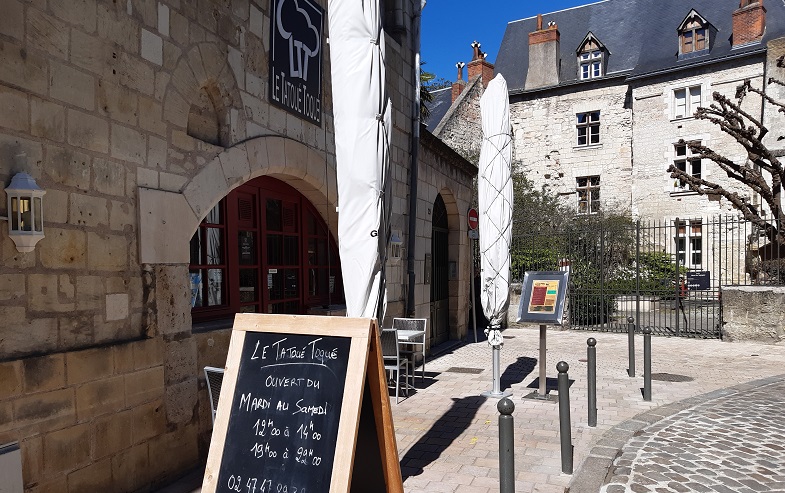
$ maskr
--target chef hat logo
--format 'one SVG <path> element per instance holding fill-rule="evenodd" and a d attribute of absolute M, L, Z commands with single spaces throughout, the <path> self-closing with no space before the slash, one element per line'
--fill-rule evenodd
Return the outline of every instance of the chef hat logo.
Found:
<path fill-rule="evenodd" d="M 277 7 L 276 16 L 276 24 L 278 32 L 282 38 L 288 40 L 289 53 L 290 77 L 297 78 L 307 81 L 308 77 L 308 69 L 310 58 L 316 57 L 320 50 L 321 42 L 318 29 L 312 24 L 311 19 L 307 12 L 300 7 L 297 0 L 280 0 Z"/>

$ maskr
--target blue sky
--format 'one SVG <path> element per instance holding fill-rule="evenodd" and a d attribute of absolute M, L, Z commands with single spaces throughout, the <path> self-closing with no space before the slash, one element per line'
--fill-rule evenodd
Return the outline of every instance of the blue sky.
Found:
<path fill-rule="evenodd" d="M 488 60 L 494 64 L 508 22 L 577 6 L 596 2 L 597 0 L 428 0 L 422 16 L 421 59 L 427 63 L 423 69 L 451 81 L 456 80 L 457 70 L 454 65 L 459 61 L 470 62 L 472 54 L 471 43 L 475 40 L 481 43 L 481 49 L 488 54 Z M 464 79 L 467 74 L 464 68 Z"/>

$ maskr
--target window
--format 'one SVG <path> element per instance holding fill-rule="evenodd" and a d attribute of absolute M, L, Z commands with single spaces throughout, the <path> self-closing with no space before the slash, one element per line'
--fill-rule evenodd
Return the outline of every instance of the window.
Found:
<path fill-rule="evenodd" d="M 593 51 L 581 53 L 579 57 L 580 79 L 583 80 L 600 77 L 603 75 L 602 70 L 602 52 L 598 49 Z"/>
<path fill-rule="evenodd" d="M 709 35 L 708 22 L 699 15 L 695 11 L 691 11 L 682 23 L 679 29 L 679 54 L 684 55 L 709 49 Z"/>
<path fill-rule="evenodd" d="M 584 146 L 598 144 L 600 143 L 600 112 L 598 111 L 577 114 L 577 122 L 576 126 L 577 132 L 577 146 Z"/>
<path fill-rule="evenodd" d="M 697 178 L 701 178 L 701 174 L 702 166 L 700 157 L 692 153 L 689 147 L 688 143 L 678 143 L 674 145 L 674 166 L 680 170 Z M 673 184 L 677 191 L 686 188 L 686 184 L 682 179 Z M 699 140 L 690 143 L 700 144 Z"/>
<path fill-rule="evenodd" d="M 702 219 L 696 219 L 687 221 L 681 220 L 677 223 L 677 232 L 675 240 L 677 252 L 677 257 L 680 265 L 696 268 L 702 267 Z"/>
<path fill-rule="evenodd" d="M 673 90 L 673 118 L 676 119 L 692 117 L 697 109 L 701 106 L 701 86 L 699 85 L 687 87 Z"/>
<path fill-rule="evenodd" d="M 237 312 L 306 314 L 311 308 L 343 302 L 343 284 L 337 247 L 321 215 L 299 191 L 271 177 L 261 177 L 242 185 L 229 193 L 202 221 L 190 242 L 190 275 L 192 318 L 196 322 L 228 318 Z"/>
<path fill-rule="evenodd" d="M 578 198 L 578 212 L 582 214 L 590 214 L 599 212 L 600 204 L 600 176 L 589 176 L 587 177 L 578 177 L 576 190 Z"/>

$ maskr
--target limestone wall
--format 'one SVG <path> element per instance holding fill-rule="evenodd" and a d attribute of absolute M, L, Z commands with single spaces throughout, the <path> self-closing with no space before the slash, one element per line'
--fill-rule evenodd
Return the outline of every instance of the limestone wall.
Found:
<path fill-rule="evenodd" d="M 729 341 L 754 341 L 773 344 L 785 342 L 785 312 L 782 308 L 785 303 L 785 287 L 751 286 L 722 286 L 723 319 L 724 323 L 722 330 L 723 339 Z"/>
<path fill-rule="evenodd" d="M 525 173 L 538 189 L 544 186 L 548 190 L 561 196 L 565 202 L 577 208 L 576 178 L 599 175 L 601 208 L 621 212 L 629 210 L 632 167 L 631 141 L 632 137 L 632 110 L 627 103 L 628 89 L 627 84 L 619 83 L 602 87 L 591 86 L 581 91 L 564 90 L 534 93 L 511 97 L 510 112 L 514 135 L 513 162 L 517 169 Z M 600 111 L 600 144 L 578 146 L 576 129 L 577 113 Z"/>

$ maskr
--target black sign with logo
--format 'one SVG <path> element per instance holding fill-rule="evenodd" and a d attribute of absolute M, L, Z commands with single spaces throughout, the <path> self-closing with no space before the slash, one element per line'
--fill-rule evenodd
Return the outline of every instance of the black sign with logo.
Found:
<path fill-rule="evenodd" d="M 689 290 L 710 290 L 710 271 L 695 271 L 693 272 L 687 272 L 687 286 Z"/>
<path fill-rule="evenodd" d="M 321 89 L 324 10 L 312 0 L 271 0 L 271 44 L 269 63 L 269 94 L 271 103 L 295 115 L 321 126 Z"/>

